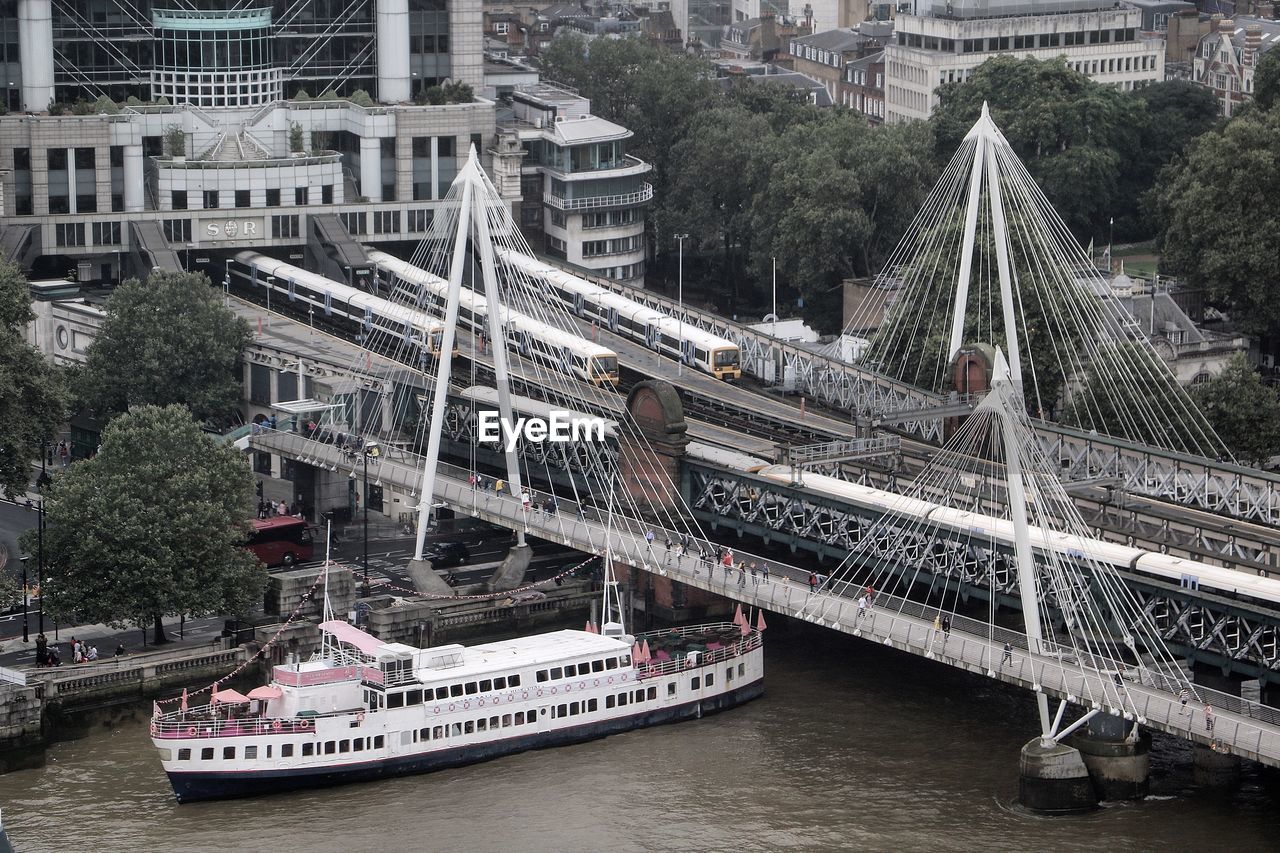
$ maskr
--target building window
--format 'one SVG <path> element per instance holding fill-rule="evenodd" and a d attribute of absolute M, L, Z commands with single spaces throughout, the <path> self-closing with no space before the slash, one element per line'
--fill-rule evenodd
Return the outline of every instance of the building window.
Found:
<path fill-rule="evenodd" d="M 374 213 L 374 226 L 375 234 L 398 234 L 400 230 L 400 215 L 399 211 L 378 211 Z"/>
<path fill-rule="evenodd" d="M 281 203 L 281 190 L 277 188 L 275 189 L 267 189 L 265 192 L 265 204 L 269 207 L 278 207 Z"/>
<path fill-rule="evenodd" d="M 420 209 L 412 209 L 407 212 L 408 228 L 409 232 L 421 232 L 426 231 L 433 219 L 433 211 L 428 209 Z"/>
<path fill-rule="evenodd" d="M 167 240 L 172 243 L 185 243 L 191 241 L 191 221 L 188 219 L 167 219 L 163 221 L 163 231 Z"/>
<path fill-rule="evenodd" d="M 308 204 L 308 187 L 297 187 L 295 190 L 295 205 L 304 206 Z"/>
<path fill-rule="evenodd" d="M 180 191 L 174 190 L 171 195 L 171 206 L 173 210 L 184 210 L 188 209 L 188 196 L 186 191 Z"/>
<path fill-rule="evenodd" d="M 122 241 L 121 236 L 121 224 L 117 222 L 93 222 L 92 227 L 93 241 L 94 245 L 120 245 Z"/>
<path fill-rule="evenodd" d="M 299 235 L 299 215 L 273 215 L 271 218 L 272 238 L 297 238 Z"/>
<path fill-rule="evenodd" d="M 250 205 L 250 190 L 236 190 L 234 193 L 234 203 L 236 208 L 248 208 Z"/>
<path fill-rule="evenodd" d="M 334 188 L 332 184 L 326 184 L 321 187 L 322 193 L 321 204 L 332 204 L 334 199 Z"/>
<path fill-rule="evenodd" d="M 203 193 L 203 209 L 217 209 L 219 206 L 219 192 L 216 190 L 205 190 Z"/>
<path fill-rule="evenodd" d="M 55 225 L 55 244 L 59 247 L 74 247 L 86 245 L 85 238 L 85 226 L 83 222 L 75 223 L 59 223 Z"/>

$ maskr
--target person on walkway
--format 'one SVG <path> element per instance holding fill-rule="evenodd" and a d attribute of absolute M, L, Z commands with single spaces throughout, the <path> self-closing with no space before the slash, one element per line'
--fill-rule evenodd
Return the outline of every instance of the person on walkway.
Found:
<path fill-rule="evenodd" d="M 42 632 L 36 636 L 36 658 L 37 666 L 43 667 L 47 665 L 48 661 L 48 644 L 46 635 Z"/>
<path fill-rule="evenodd" d="M 651 553 L 655 535 L 653 530 L 649 529 L 645 534 L 644 538 L 647 544 L 647 548 Z"/>
<path fill-rule="evenodd" d="M 501 478 L 495 481 L 494 488 L 494 492 L 499 495 L 503 492 L 504 482 Z"/>
<path fill-rule="evenodd" d="M 117 647 L 114 654 L 118 658 L 123 656 L 127 653 L 123 642 L 120 642 Z"/>
<path fill-rule="evenodd" d="M 1013 661 L 1013 650 L 1011 645 L 1007 640 L 1003 647 L 1002 669 L 1005 665 L 1012 665 Z"/>
<path fill-rule="evenodd" d="M 770 579 L 770 570 L 767 563 L 762 565 L 761 570 L 764 583 L 768 583 Z"/>
<path fill-rule="evenodd" d="M 814 572 L 810 572 L 808 579 L 809 588 L 811 593 L 817 592 L 817 586 L 818 582 L 816 574 Z"/>
<path fill-rule="evenodd" d="M 70 641 L 70 648 L 73 662 L 78 662 L 79 646 L 79 642 L 73 634 Z"/>
<path fill-rule="evenodd" d="M 936 642 L 942 631 L 941 617 L 938 613 L 933 620 L 931 642 Z"/>
<path fill-rule="evenodd" d="M 521 497 L 522 507 L 525 512 L 529 511 L 531 503 L 529 492 L 522 490 L 520 497 Z"/>
<path fill-rule="evenodd" d="M 1190 690 L 1185 686 L 1179 690 L 1179 698 L 1181 707 L 1180 714 L 1185 716 L 1188 712 L 1187 708 L 1190 696 Z"/>
<path fill-rule="evenodd" d="M 941 620 L 941 625 L 944 636 L 944 638 L 949 638 L 951 627 L 951 621 L 949 616 L 943 616 Z"/>
<path fill-rule="evenodd" d="M 858 606 L 857 619 L 860 620 L 865 616 L 868 604 L 865 594 L 859 597 L 858 602 Z"/>
<path fill-rule="evenodd" d="M 746 582 L 746 573 L 744 564 L 740 561 L 737 565 L 737 569 L 739 574 L 739 582 L 738 584 L 740 588 L 745 588 Z"/>
<path fill-rule="evenodd" d="M 758 586 L 760 582 L 758 572 L 757 562 L 753 561 L 748 565 L 753 586 Z"/>
<path fill-rule="evenodd" d="M 87 654 L 85 656 L 87 661 L 91 662 L 98 660 L 98 651 L 96 646 L 89 646 Z"/>

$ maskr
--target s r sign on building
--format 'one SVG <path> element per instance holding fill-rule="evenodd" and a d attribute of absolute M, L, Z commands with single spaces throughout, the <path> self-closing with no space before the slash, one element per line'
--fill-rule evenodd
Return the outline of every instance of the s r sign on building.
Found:
<path fill-rule="evenodd" d="M 263 218 L 237 218 L 206 222 L 202 225 L 202 241 L 225 242 L 259 239 L 265 235 Z"/>

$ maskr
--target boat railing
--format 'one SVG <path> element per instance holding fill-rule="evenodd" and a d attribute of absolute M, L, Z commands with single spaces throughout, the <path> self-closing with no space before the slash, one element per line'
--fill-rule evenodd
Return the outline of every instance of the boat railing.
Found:
<path fill-rule="evenodd" d="M 714 665 L 737 658 L 752 650 L 762 646 L 762 633 L 753 629 L 749 633 L 736 642 L 713 649 L 695 651 L 666 661 L 649 661 L 638 665 L 639 678 L 644 679 L 693 670 Z M 700 633 L 684 629 L 676 629 L 684 632 L 682 636 Z M 669 634 L 674 632 L 657 632 Z"/>
<path fill-rule="evenodd" d="M 226 716 L 225 705 L 216 706 L 204 705 L 190 708 L 186 711 L 175 711 L 163 713 L 153 718 L 150 725 L 151 736 L 159 738 L 219 738 L 224 737 L 307 733 L 314 730 L 317 719 L 345 716 L 357 713 L 362 709 L 349 709 L 306 717 L 280 718 L 253 716 Z"/>

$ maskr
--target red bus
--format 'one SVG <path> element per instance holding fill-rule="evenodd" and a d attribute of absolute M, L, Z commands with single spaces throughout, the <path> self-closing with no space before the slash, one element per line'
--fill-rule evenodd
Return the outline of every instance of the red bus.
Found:
<path fill-rule="evenodd" d="M 264 519 L 255 519 L 250 522 L 253 529 L 246 547 L 251 551 L 267 566 L 285 565 L 290 566 L 298 562 L 311 560 L 314 554 L 311 530 L 303 519 L 287 516 L 277 516 Z"/>

